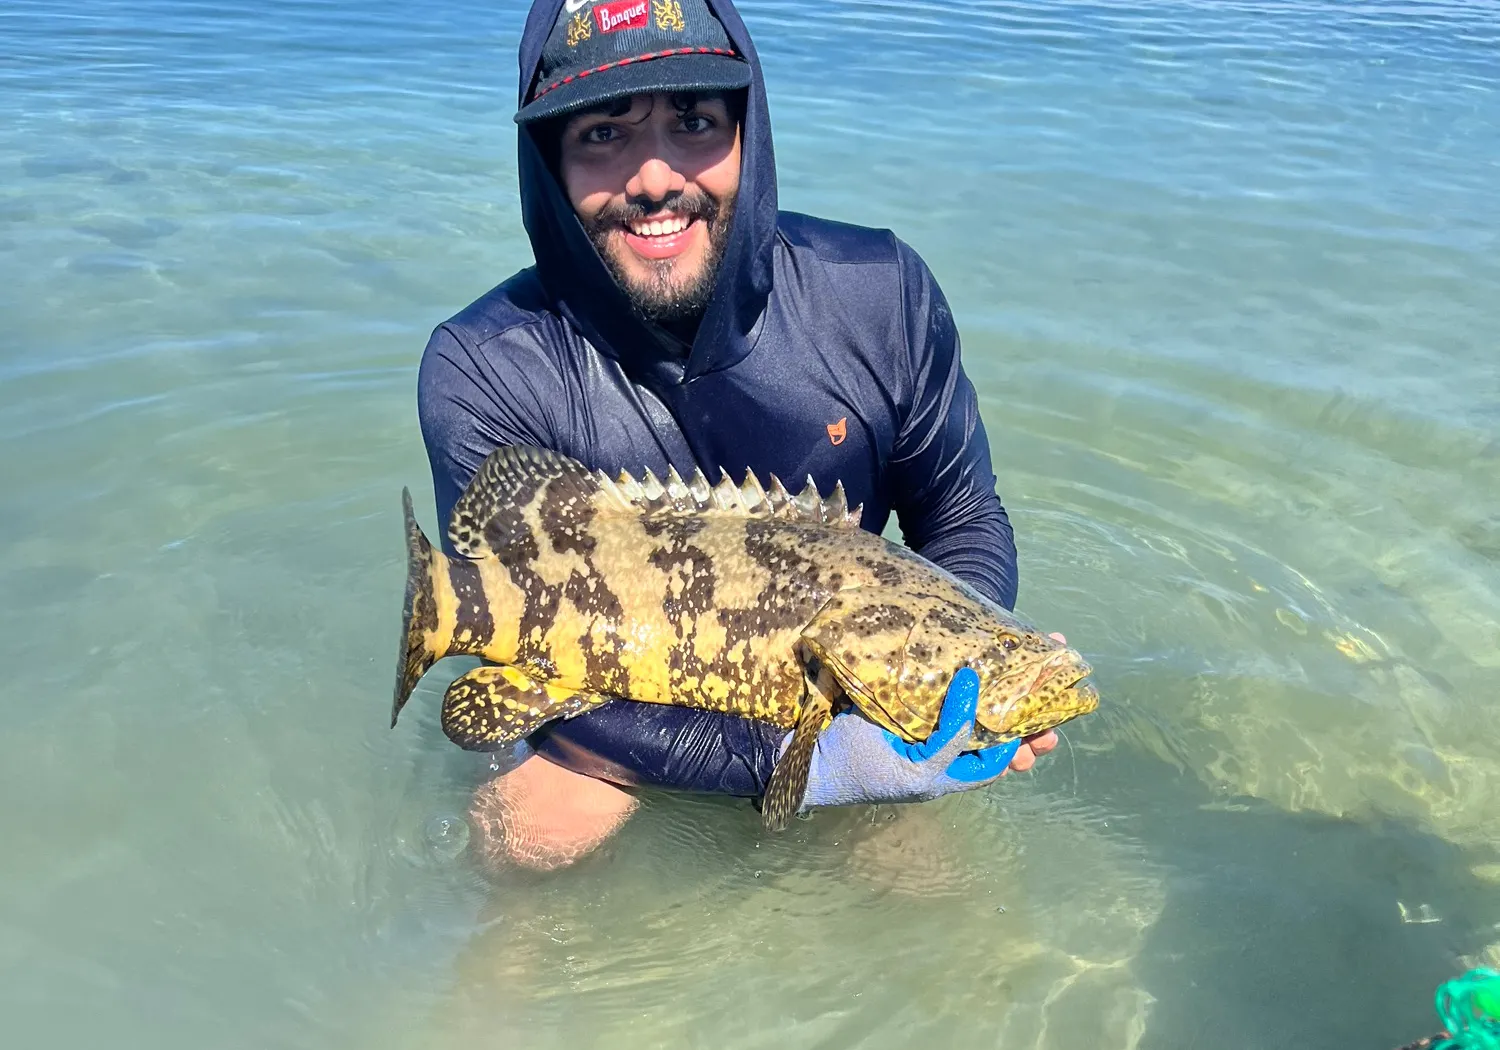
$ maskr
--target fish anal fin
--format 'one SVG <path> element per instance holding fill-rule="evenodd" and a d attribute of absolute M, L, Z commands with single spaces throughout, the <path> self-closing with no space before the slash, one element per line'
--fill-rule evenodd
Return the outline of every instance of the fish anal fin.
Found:
<path fill-rule="evenodd" d="M 441 717 L 443 732 L 456 744 L 469 751 L 493 751 L 520 739 L 553 720 L 571 717 L 609 698 L 596 694 L 536 681 L 512 666 L 483 666 L 470 671 L 454 680 L 445 693 Z"/>

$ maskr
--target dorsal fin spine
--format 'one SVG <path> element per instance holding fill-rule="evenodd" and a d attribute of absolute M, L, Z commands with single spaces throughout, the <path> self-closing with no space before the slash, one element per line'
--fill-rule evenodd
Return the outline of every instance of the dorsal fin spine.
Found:
<path fill-rule="evenodd" d="M 742 503 L 746 511 L 753 515 L 763 515 L 769 512 L 769 504 L 765 492 L 753 471 L 747 470 L 745 479 L 740 488 Z"/>
<path fill-rule="evenodd" d="M 824 503 L 824 520 L 842 522 L 847 520 L 848 511 L 847 498 L 841 480 L 836 483 L 833 493 Z"/>
<path fill-rule="evenodd" d="M 710 498 L 712 490 L 701 468 L 696 468 L 687 484 L 690 492 L 697 506 L 704 508 L 710 505 Z"/>
<path fill-rule="evenodd" d="M 742 508 L 739 490 L 726 471 L 721 471 L 721 481 L 712 489 L 712 498 L 715 506 L 723 510 L 738 510 Z"/>
<path fill-rule="evenodd" d="M 770 474 L 771 485 L 767 494 L 772 513 L 778 516 L 785 516 L 784 510 L 791 501 L 791 497 L 777 475 Z"/>
<path fill-rule="evenodd" d="M 807 474 L 803 488 L 794 497 L 776 474 L 768 474 L 770 484 L 763 487 L 753 470 L 747 470 L 743 482 L 736 484 L 727 470 L 721 468 L 718 484 L 710 484 L 700 467 L 687 480 L 670 464 L 664 482 L 648 467 L 638 478 L 623 470 L 613 479 L 602 471 L 593 472 L 603 499 L 612 506 L 632 509 L 644 514 L 725 512 L 753 517 L 775 516 L 787 520 L 820 523 L 840 527 L 858 527 L 863 506 L 849 509 L 842 481 L 837 481 L 828 499 L 821 498 L 815 479 Z"/>

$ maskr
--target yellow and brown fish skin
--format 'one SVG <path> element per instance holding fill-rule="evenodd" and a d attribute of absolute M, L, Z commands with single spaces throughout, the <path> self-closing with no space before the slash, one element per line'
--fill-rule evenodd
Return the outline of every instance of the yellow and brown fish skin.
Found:
<path fill-rule="evenodd" d="M 860 509 L 848 510 L 841 485 L 824 500 L 812 481 L 794 497 L 773 477 L 767 490 L 750 474 L 742 485 L 676 476 L 612 479 L 556 452 L 503 446 L 488 457 L 454 508 L 448 534 L 459 559 L 435 550 L 422 534 L 403 491 L 409 561 L 402 640 L 391 725 L 422 675 L 444 656 L 467 653 L 491 662 L 455 679 L 444 697 L 442 725 L 449 738 L 468 750 L 494 750 L 548 723 L 617 697 L 732 713 L 796 729 L 793 743 L 777 766 L 763 806 L 767 827 L 780 828 L 800 803 L 815 738 L 838 710 L 851 704 L 872 720 L 911 742 L 931 733 L 955 669 L 972 666 L 982 683 L 972 740 L 979 746 L 1042 731 L 1098 707 L 1083 659 L 918 555 L 858 527 Z"/>

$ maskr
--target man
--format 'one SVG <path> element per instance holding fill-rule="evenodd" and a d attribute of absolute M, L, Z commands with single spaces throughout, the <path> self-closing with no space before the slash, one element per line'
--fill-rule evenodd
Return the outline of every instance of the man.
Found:
<path fill-rule="evenodd" d="M 867 530 L 881 531 L 894 509 L 908 545 L 1009 608 L 1016 598 L 1016 569 L 1011 527 L 999 500 L 974 392 L 960 366 L 958 338 L 947 304 L 922 259 L 891 234 L 779 212 L 768 110 L 758 59 L 746 29 L 728 0 L 536 0 L 520 46 L 518 145 L 522 209 L 536 262 L 434 330 L 419 369 L 419 412 L 442 523 L 482 460 L 499 444 L 528 444 L 556 450 L 609 473 L 676 470 L 816 479 L 825 492 L 841 479 Z M 619 700 L 533 735 L 519 765 L 480 791 L 474 809 L 487 852 L 537 867 L 556 867 L 592 849 L 624 821 L 636 803 L 619 785 L 650 785 L 760 797 L 788 734 L 776 727 L 733 716 Z M 922 747 L 904 745 L 857 714 L 841 714 L 820 738 L 804 806 L 926 799 L 991 782 L 1008 768 L 1023 770 L 1056 743 L 1054 735 L 961 755 L 973 717 L 978 679 L 965 669 L 955 675 L 937 732 Z"/>

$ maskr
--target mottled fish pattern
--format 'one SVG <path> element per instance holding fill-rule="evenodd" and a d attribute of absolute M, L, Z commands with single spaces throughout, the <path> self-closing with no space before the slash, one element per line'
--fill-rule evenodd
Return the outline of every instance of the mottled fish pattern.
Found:
<path fill-rule="evenodd" d="M 779 830 L 802 803 L 814 741 L 835 713 L 849 705 L 907 741 L 922 741 L 932 731 L 954 670 L 967 664 L 978 673 L 982 688 L 972 740 L 977 747 L 1043 731 L 1094 709 L 1099 701 L 1082 658 L 918 555 L 859 527 L 860 508 L 848 509 L 841 484 L 824 500 L 812 479 L 795 497 L 773 476 L 766 488 L 751 473 L 738 486 L 726 475 L 714 486 L 704 478 L 608 476 L 551 451 L 510 445 L 489 455 L 454 508 L 447 535 L 462 558 L 448 558 L 424 537 L 403 490 L 408 556 L 404 619 L 391 725 L 425 671 L 444 656 L 467 653 L 490 662 L 457 678 L 443 696 L 442 726 L 449 739 L 469 750 L 495 750 L 547 724 L 615 698 L 730 712 L 797 730 L 775 770 L 761 806 L 766 827 Z"/>

